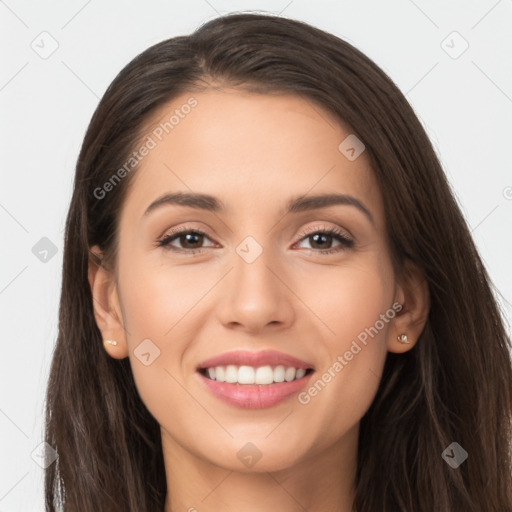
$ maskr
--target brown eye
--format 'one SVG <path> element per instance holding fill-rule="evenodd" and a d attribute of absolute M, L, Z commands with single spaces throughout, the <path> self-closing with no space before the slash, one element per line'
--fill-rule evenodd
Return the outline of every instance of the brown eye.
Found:
<path fill-rule="evenodd" d="M 165 236 L 158 242 L 158 246 L 167 248 L 167 249 L 179 252 L 201 252 L 203 248 L 204 239 L 209 239 L 205 232 L 196 229 L 192 230 L 188 229 L 181 229 L 173 232 Z M 179 248 L 172 244 L 177 241 L 181 246 Z"/>
<path fill-rule="evenodd" d="M 312 246 L 317 249 L 324 249 L 329 248 L 331 247 L 326 247 L 326 245 L 332 245 L 333 240 L 333 236 L 331 235 L 327 235 L 323 233 L 316 233 L 318 234 L 311 235 L 308 237 L 310 241 L 313 241 Z M 317 246 L 320 245 L 319 247 Z"/>
<path fill-rule="evenodd" d="M 191 232 L 186 234 L 182 234 L 177 237 L 181 244 L 183 248 L 193 249 L 199 247 L 195 247 L 198 243 L 200 247 L 203 241 L 204 235 L 196 232 Z"/>
<path fill-rule="evenodd" d="M 334 228 L 319 228 L 315 231 L 309 233 L 298 242 L 308 241 L 311 245 L 311 249 L 320 254 L 330 254 L 340 252 L 346 249 L 352 248 L 354 245 L 354 241 L 341 231 Z M 339 241 L 338 247 L 332 248 L 333 241 Z"/>

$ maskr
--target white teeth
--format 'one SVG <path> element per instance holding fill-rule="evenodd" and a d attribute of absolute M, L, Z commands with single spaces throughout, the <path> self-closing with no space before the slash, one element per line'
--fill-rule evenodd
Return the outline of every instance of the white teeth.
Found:
<path fill-rule="evenodd" d="M 285 367 L 281 365 L 275 367 L 273 372 L 274 382 L 284 382 L 285 378 Z"/>
<path fill-rule="evenodd" d="M 272 384 L 273 382 L 273 371 L 271 366 L 265 366 L 263 367 L 259 367 L 256 369 L 255 378 L 255 384 Z"/>
<path fill-rule="evenodd" d="M 238 370 L 238 383 L 243 384 L 254 384 L 255 382 L 255 373 L 254 368 L 253 368 L 249 366 L 241 366 Z"/>
<path fill-rule="evenodd" d="M 268 365 L 256 368 L 249 366 L 245 366 L 227 365 L 208 368 L 206 372 L 209 378 L 221 382 L 245 384 L 255 384 L 262 385 L 275 383 L 288 382 L 304 377 L 306 370 L 302 368 L 298 369 L 281 365 L 274 367 Z"/>
<path fill-rule="evenodd" d="M 226 368 L 225 375 L 225 382 L 232 383 L 233 383 L 237 382 L 238 378 L 238 371 L 236 366 L 232 365 L 228 365 Z"/>
<path fill-rule="evenodd" d="M 290 367 L 286 369 L 285 374 L 285 380 L 288 382 L 292 381 L 295 379 L 296 373 L 296 369 L 292 367 Z"/>
<path fill-rule="evenodd" d="M 297 369 L 296 373 L 296 377 L 294 378 L 298 379 L 301 378 L 305 375 L 306 371 L 307 370 L 300 368 L 302 369 Z"/>
<path fill-rule="evenodd" d="M 225 380 L 225 372 L 224 367 L 218 366 L 220 367 L 215 367 L 215 380 L 219 381 L 220 382 L 224 382 Z"/>

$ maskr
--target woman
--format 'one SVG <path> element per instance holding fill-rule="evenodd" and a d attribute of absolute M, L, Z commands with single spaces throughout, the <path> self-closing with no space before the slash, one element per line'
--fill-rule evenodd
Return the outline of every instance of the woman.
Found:
<path fill-rule="evenodd" d="M 486 272 L 427 135 L 402 94 L 383 71 L 350 44 L 299 21 L 258 14 L 233 14 L 208 22 L 191 35 L 169 39 L 146 50 L 122 70 L 105 93 L 91 121 L 77 163 L 74 191 L 67 220 L 59 332 L 47 393 L 46 441 L 58 451 L 59 459 L 46 470 L 46 510 L 87 511 L 335 511 L 339 512 L 512 511 L 511 433 L 512 371 L 509 342 Z"/>

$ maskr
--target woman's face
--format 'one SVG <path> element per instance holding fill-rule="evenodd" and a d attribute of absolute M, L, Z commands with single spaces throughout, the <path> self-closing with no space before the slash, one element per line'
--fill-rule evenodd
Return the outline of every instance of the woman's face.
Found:
<path fill-rule="evenodd" d="M 309 461 L 330 449 L 334 453 L 355 453 L 359 422 L 375 396 L 391 337 L 396 342 L 396 302 L 400 297 L 391 262 L 384 220 L 383 202 L 365 151 L 353 136 L 320 107 L 294 95 L 259 95 L 230 89 L 181 95 L 156 114 L 142 142 L 149 148 L 138 153 L 139 163 L 121 211 L 115 293 L 125 330 L 118 333 L 118 346 L 109 349 L 112 356 L 129 358 L 140 397 L 161 426 L 164 453 L 186 453 L 214 465 L 237 471 L 276 471 Z M 235 367 L 215 372 L 218 378 L 282 381 L 257 385 L 210 380 L 197 369 L 206 366 L 228 366 Z M 271 350 L 280 353 L 269 359 L 237 359 L 204 365 L 211 358 L 244 350 L 254 354 Z M 171 198 L 175 194 L 206 195 L 216 199 L 191 199 L 180 204 Z M 312 368 L 305 376 L 297 375 L 287 367 Z M 337 194 L 338 202 L 324 202 L 313 198 Z M 305 200 L 289 211 L 290 201 Z M 301 360 L 294 363 L 285 357 Z"/>

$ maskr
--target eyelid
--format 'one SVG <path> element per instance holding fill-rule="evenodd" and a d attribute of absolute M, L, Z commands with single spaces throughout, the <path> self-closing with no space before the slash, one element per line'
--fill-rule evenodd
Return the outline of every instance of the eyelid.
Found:
<path fill-rule="evenodd" d="M 323 224 L 319 226 L 311 226 L 306 228 L 300 232 L 299 237 L 294 243 L 300 241 L 308 235 L 312 234 L 319 232 L 333 232 L 341 236 L 343 236 L 347 239 L 354 241 L 354 237 L 347 229 L 341 228 L 338 226 L 331 226 Z"/>

